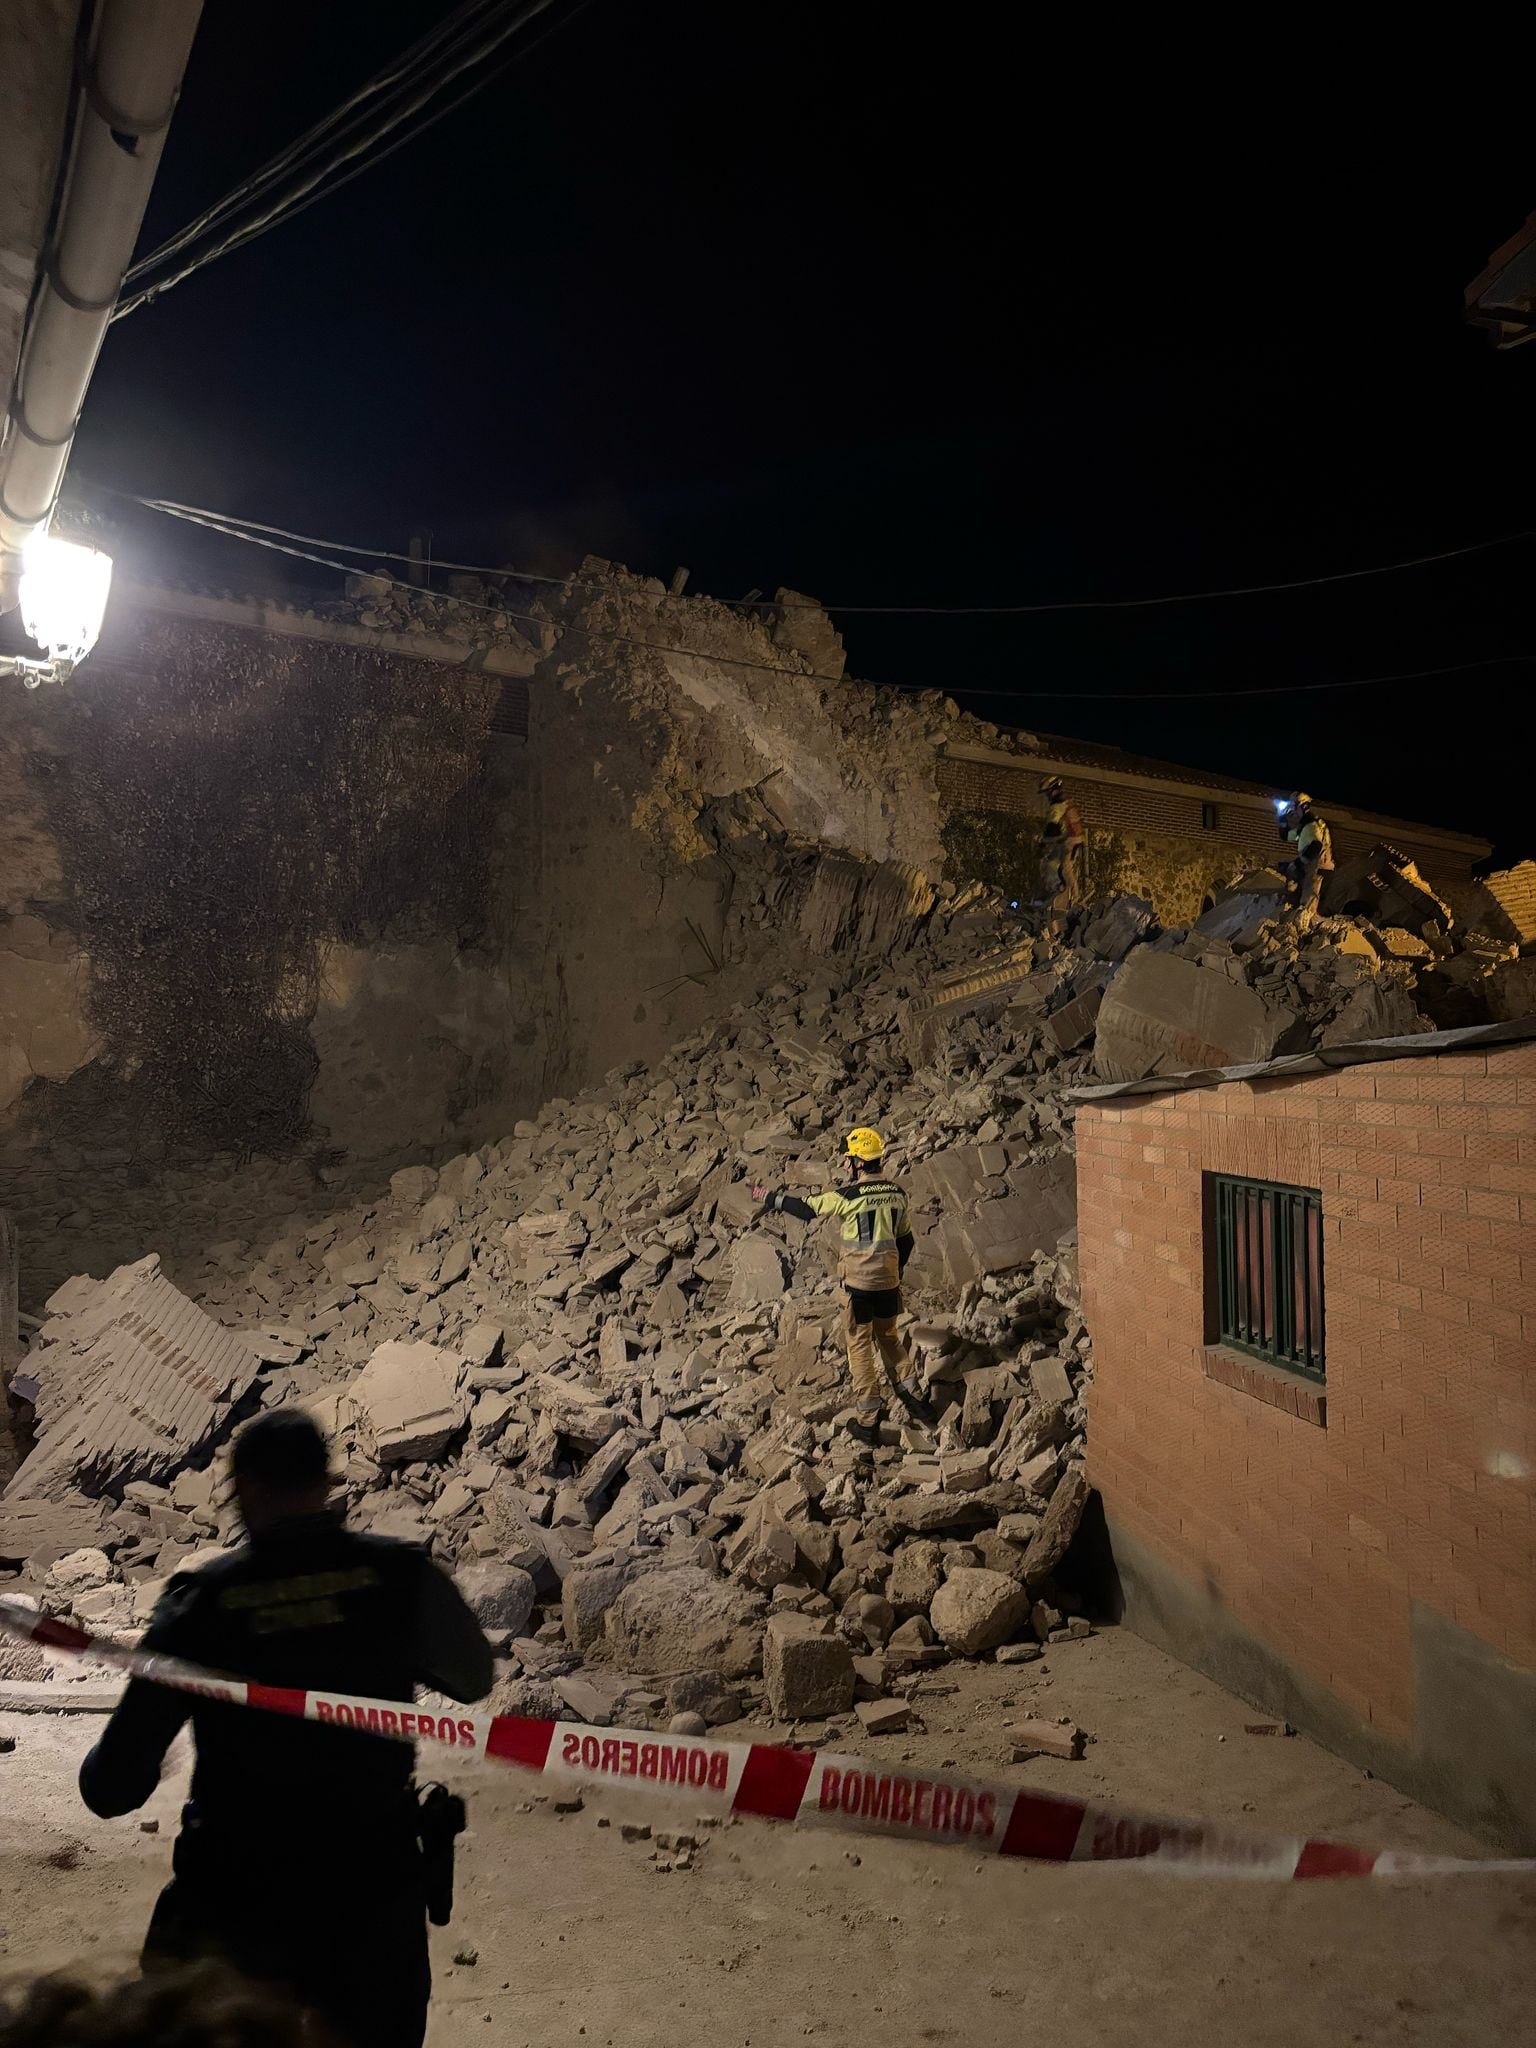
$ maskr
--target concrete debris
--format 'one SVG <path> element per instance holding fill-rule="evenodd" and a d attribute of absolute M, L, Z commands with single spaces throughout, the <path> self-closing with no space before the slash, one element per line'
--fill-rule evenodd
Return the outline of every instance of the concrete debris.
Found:
<path fill-rule="evenodd" d="M 437 1460 L 467 1420 L 468 1404 L 461 1385 L 462 1367 L 457 1358 L 426 1343 L 391 1340 L 379 1346 L 348 1390 L 347 1400 L 379 1465 Z"/>
<path fill-rule="evenodd" d="M 218 1449 L 245 1411 L 299 1401 L 326 1427 L 353 1521 L 424 1545 L 457 1576 L 500 1652 L 495 1709 L 618 1725 L 715 1727 L 766 1708 L 781 1720 L 854 1712 L 870 1732 L 896 1729 L 907 1709 L 888 1694 L 956 1656 L 1024 1663 L 1089 1631 L 1072 1596 L 1072 1548 L 1089 1501 L 1084 1445 L 1093 1356 L 1077 1293 L 1071 1086 L 1265 1058 L 1296 1046 L 1415 1032 L 1453 1006 L 1488 1013 L 1523 1001 L 1532 970 L 1505 929 L 1462 927 L 1408 865 L 1380 851 L 1329 885 L 1347 903 L 1305 926 L 1283 916 L 1283 881 L 1272 870 L 1238 878 L 1189 930 L 1163 930 L 1141 899 L 1097 903 L 1037 931 L 979 890 L 934 890 L 911 870 L 808 854 L 786 899 L 805 930 L 855 953 L 783 971 L 648 1068 L 634 1061 L 470 1155 L 396 1172 L 386 1195 L 327 1218 L 296 1214 L 269 1244 L 211 1247 L 187 1300 L 152 1259 L 59 1288 L 11 1386 L 36 1395 L 36 1445 L 0 1503 L 0 1566 L 48 1608 L 130 1636 L 166 1576 L 237 1533 Z M 809 1190 L 841 1177 L 840 1134 L 858 1123 L 885 1129 L 914 1213 L 905 1328 L 925 1420 L 892 1403 L 873 1444 L 852 1437 L 835 1243 L 757 1205 L 753 1182 Z"/>
<path fill-rule="evenodd" d="M 1007 1732 L 1016 1738 L 1011 1760 L 1015 1762 L 1026 1761 L 1038 1755 L 1047 1755 L 1069 1760 L 1078 1760 L 1082 1757 L 1085 1738 L 1083 1731 L 1069 1723 L 1056 1723 L 1033 1718 L 1007 1725 Z"/>
<path fill-rule="evenodd" d="M 1270 1002 L 1224 972 L 1189 959 L 1143 947 L 1136 951 L 1117 975 L 1102 1003 L 1097 1020 L 1095 1061 L 1101 1079 L 1120 1081 L 1263 1061 L 1274 1055 L 1296 1019 L 1293 1012 Z"/>

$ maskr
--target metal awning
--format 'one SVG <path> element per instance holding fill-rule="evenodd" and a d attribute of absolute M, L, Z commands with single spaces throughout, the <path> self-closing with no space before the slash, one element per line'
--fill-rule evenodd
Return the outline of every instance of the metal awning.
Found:
<path fill-rule="evenodd" d="M 1468 1051 L 1482 1047 L 1536 1041 L 1536 1016 L 1502 1022 L 1324 1047 L 1258 1063 L 1084 1086 L 1066 1090 L 1068 1100 L 1093 1101 L 1125 1096 L 1158 1094 L 1219 1086 L 1229 1082 L 1295 1078 L 1361 1064 Z"/>

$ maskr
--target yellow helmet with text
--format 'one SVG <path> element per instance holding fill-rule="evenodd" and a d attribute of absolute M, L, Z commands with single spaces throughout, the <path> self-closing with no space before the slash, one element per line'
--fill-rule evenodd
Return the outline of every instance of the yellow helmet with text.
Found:
<path fill-rule="evenodd" d="M 876 1162 L 883 1157 L 884 1147 L 883 1140 L 878 1132 L 868 1127 L 857 1127 L 849 1133 L 846 1148 L 849 1155 L 866 1163 Z"/>

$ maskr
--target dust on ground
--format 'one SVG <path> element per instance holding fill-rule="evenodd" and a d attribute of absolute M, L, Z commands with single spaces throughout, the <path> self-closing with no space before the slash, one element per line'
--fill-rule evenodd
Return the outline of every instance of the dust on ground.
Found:
<path fill-rule="evenodd" d="M 453 1774 L 472 1802 L 453 1927 L 432 1934 L 437 1984 L 429 2048 L 504 2042 L 518 2048 L 637 2048 L 707 2040 L 711 2048 L 771 2048 L 808 2039 L 852 2040 L 871 2030 L 897 2042 L 963 2042 L 975 2048 L 1048 2038 L 1054 2048 L 1160 2048 L 1212 2039 L 1241 2048 L 1379 2043 L 1472 2048 L 1524 2033 L 1536 1943 L 1536 1876 L 1507 1875 L 1277 1884 L 1138 1873 L 1131 1865 L 1034 1866 L 836 1831 L 743 1821 L 705 1828 L 683 1800 L 589 1792 L 579 1813 L 558 1814 L 536 1778 L 484 1765 Z M 1254 1709 L 1125 1632 L 1052 1648 L 1041 1665 L 949 1667 L 917 1702 L 926 1726 L 874 1741 L 838 1730 L 835 1746 L 1129 1805 L 1250 1827 L 1452 1855 L 1490 1854 L 1465 1833 L 1303 1739 L 1249 1736 Z M 0 1716 L 18 1748 L 0 1759 L 0 1968 L 34 1970 L 80 1958 L 131 1957 L 168 1864 L 186 1757 L 141 1815 L 99 1823 L 77 1801 L 73 1777 L 99 1717 Z M 1093 1735 L 1083 1760 L 1008 1765 L 1007 1719 L 1068 1715 Z M 626 1820 L 698 1835 L 696 1868 L 659 1872 L 652 1842 L 623 1839 Z M 335 1847 L 337 1886 L 368 1884 Z"/>

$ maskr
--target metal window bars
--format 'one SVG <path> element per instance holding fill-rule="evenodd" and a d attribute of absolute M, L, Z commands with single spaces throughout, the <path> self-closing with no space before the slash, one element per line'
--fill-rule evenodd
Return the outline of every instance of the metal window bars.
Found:
<path fill-rule="evenodd" d="M 1321 1196 L 1316 1190 L 1212 1174 L 1216 1247 L 1218 1342 L 1321 1381 L 1325 1378 Z"/>

